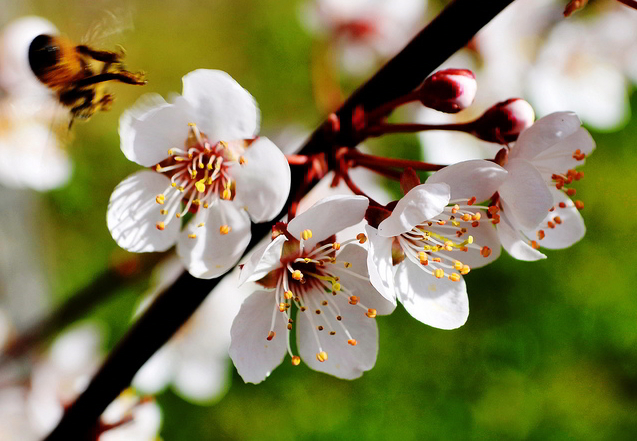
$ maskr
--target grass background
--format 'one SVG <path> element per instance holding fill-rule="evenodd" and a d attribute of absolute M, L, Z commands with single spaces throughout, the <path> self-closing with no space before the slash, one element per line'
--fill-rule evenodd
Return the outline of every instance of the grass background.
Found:
<path fill-rule="evenodd" d="M 577 185 L 578 195 L 586 204 L 583 214 L 589 231 L 584 240 L 568 250 L 548 252 L 548 260 L 526 264 L 503 255 L 496 263 L 466 276 L 472 310 L 466 326 L 454 331 L 439 331 L 416 322 L 400 306 L 392 316 L 379 318 L 380 350 L 376 367 L 356 381 L 344 381 L 284 362 L 261 386 L 246 385 L 235 372 L 228 395 L 212 407 L 191 405 L 169 391 L 157 396 L 165 416 L 161 436 L 166 440 L 278 440 L 360 439 L 379 440 L 635 440 L 637 436 L 637 278 L 635 247 L 637 188 L 635 180 L 637 125 L 633 121 L 617 133 L 594 133 L 598 149 L 585 165 L 586 178 Z M 76 168 L 68 186 L 39 196 L 37 218 L 45 220 L 37 233 L 55 303 L 62 302 L 120 254 L 105 227 L 105 213 L 110 193 L 118 182 L 139 167 L 125 159 L 118 148 L 117 117 L 145 91 L 164 95 L 181 90 L 180 76 L 198 67 L 225 69 L 256 97 L 262 112 L 262 133 L 272 134 L 291 123 L 312 130 L 325 116 L 315 105 L 311 81 L 311 60 L 316 47 L 298 23 L 296 0 L 149 1 L 136 1 L 132 7 L 135 29 L 121 36 L 130 69 L 145 69 L 150 83 L 143 89 L 113 85 L 118 98 L 112 110 L 75 127 L 75 139 L 69 148 Z M 5 16 L 31 14 L 45 16 L 76 41 L 108 10 L 122 6 L 112 1 L 8 1 Z M 144 288 L 144 284 L 120 292 L 92 314 L 110 328 L 106 344 L 111 348 L 129 327 L 130 315 Z M 416 137 L 404 136 L 382 139 L 383 146 L 419 156 Z M 356 80 L 344 80 L 346 90 L 356 85 Z"/>

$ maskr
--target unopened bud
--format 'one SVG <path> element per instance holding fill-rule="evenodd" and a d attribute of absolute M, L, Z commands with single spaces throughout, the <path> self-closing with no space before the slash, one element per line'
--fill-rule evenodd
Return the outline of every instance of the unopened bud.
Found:
<path fill-rule="evenodd" d="M 532 125 L 535 118 L 535 114 L 533 109 L 530 104 L 522 99 L 514 98 L 496 104 L 490 108 L 480 117 L 472 123 L 472 129 L 471 133 L 475 136 L 485 141 L 503 144 L 510 142 L 515 141 L 521 132 Z"/>
<path fill-rule="evenodd" d="M 456 113 L 466 108 L 471 105 L 475 97 L 477 90 L 477 84 L 474 73 L 466 69 L 446 69 L 437 72 L 426 79 L 420 89 L 420 101 L 425 106 L 446 113 Z"/>

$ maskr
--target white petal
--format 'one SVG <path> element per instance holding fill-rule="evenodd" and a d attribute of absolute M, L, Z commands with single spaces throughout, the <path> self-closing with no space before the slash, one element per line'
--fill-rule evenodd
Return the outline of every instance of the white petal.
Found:
<path fill-rule="evenodd" d="M 446 167 L 433 174 L 427 179 L 426 183 L 430 184 L 437 183 L 445 183 L 449 185 L 451 193 L 451 200 L 476 198 L 479 203 L 490 198 L 505 180 L 507 176 L 507 171 L 498 165 L 492 162 L 484 160 L 471 160 L 454 164 Z"/>
<path fill-rule="evenodd" d="M 581 122 L 575 113 L 571 112 L 556 112 L 537 120 L 532 126 L 521 133 L 510 153 L 510 158 L 520 158 L 529 160 L 534 158 L 540 153 L 572 134 L 580 127 Z"/>
<path fill-rule="evenodd" d="M 257 223 L 271 220 L 279 214 L 287 199 L 290 189 L 290 170 L 287 160 L 279 148 L 267 138 L 260 137 L 247 148 L 244 156 L 247 162 L 243 165 L 239 164 L 234 164 L 230 170 L 231 175 L 236 179 L 236 196 L 244 206 L 253 221 Z"/>
<path fill-rule="evenodd" d="M 448 185 L 443 183 L 438 183 L 432 184 L 426 183 L 415 187 L 406 194 L 403 198 L 399 200 L 391 215 L 380 223 L 378 231 L 381 236 L 397 236 L 405 232 L 409 231 L 415 226 L 440 214 L 449 202 L 450 198 L 450 189 Z"/>
<path fill-rule="evenodd" d="M 325 198 L 319 201 L 306 211 L 300 214 L 289 222 L 287 231 L 299 240 L 301 232 L 307 229 L 312 230 L 312 237 L 304 242 L 304 247 L 308 249 L 312 248 L 320 241 L 324 240 L 332 235 L 337 233 L 347 227 L 357 224 L 363 219 L 369 203 L 368 199 L 362 196 L 333 195 Z"/>
<path fill-rule="evenodd" d="M 180 395 L 197 403 L 208 402 L 221 398 L 229 386 L 228 381 L 230 377 L 229 369 L 230 365 L 226 357 L 220 360 L 215 358 L 207 357 L 200 357 L 200 359 L 187 358 L 183 360 L 175 378 L 175 389 Z"/>
<path fill-rule="evenodd" d="M 547 182 L 551 182 L 551 176 L 555 173 L 565 173 L 568 169 L 573 169 L 584 164 L 585 160 L 578 160 L 573 157 L 574 152 L 579 149 L 584 154 L 588 156 L 595 149 L 595 144 L 593 139 L 589 132 L 585 129 L 580 127 L 570 135 L 554 145 L 537 155 L 531 162 L 540 172 Z"/>
<path fill-rule="evenodd" d="M 93 364 L 100 354 L 101 336 L 100 328 L 93 324 L 86 324 L 75 327 L 71 330 L 66 332 L 56 339 L 50 349 L 50 359 L 52 363 L 59 371 L 78 374 Z"/>
<path fill-rule="evenodd" d="M 297 314 L 297 343 L 299 354 L 305 363 L 312 369 L 330 374 L 343 379 L 355 379 L 374 366 L 378 350 L 378 333 L 376 319 L 367 317 L 363 308 L 348 304 L 347 299 L 341 296 L 330 297 L 328 300 L 338 311 L 343 320 L 337 321 L 334 314 L 330 313 L 327 307 L 321 307 L 325 312 L 319 315 L 313 312 L 318 308 L 323 297 L 321 292 L 312 289 L 305 297 L 308 309 Z M 323 362 L 317 361 L 316 354 L 321 350 L 327 352 L 329 358 Z M 344 326 L 353 338 L 357 341 L 356 347 L 348 344 L 348 336 L 343 329 Z M 315 328 L 320 325 L 324 326 L 325 330 L 319 331 Z M 317 344 L 315 336 L 317 334 L 320 341 L 320 348 Z M 329 335 L 330 330 L 336 331 L 336 335 Z"/>
<path fill-rule="evenodd" d="M 239 373 L 245 382 L 260 383 L 282 362 L 287 350 L 286 329 L 287 323 L 284 314 L 279 312 L 273 292 L 261 291 L 256 291 L 244 301 L 238 314 L 233 323 L 231 330 L 231 342 L 229 353 Z M 273 329 L 276 335 L 271 341 L 267 340 L 271 325 L 274 310 L 275 314 L 275 325 Z"/>
<path fill-rule="evenodd" d="M 533 261 L 545 259 L 545 255 L 531 247 L 526 239 L 522 234 L 509 224 L 505 214 L 501 216 L 501 222 L 497 226 L 497 232 L 503 247 L 511 256 L 517 259 L 527 261 Z"/>
<path fill-rule="evenodd" d="M 213 143 L 223 140 L 228 141 L 252 138 L 259 132 L 260 114 L 255 99 L 231 77 L 227 73 L 217 70 L 199 69 L 189 73 L 182 78 L 183 84 L 183 96 L 195 109 L 198 117 L 196 121 L 200 130 L 204 132 Z"/>
<path fill-rule="evenodd" d="M 163 193 L 170 185 L 170 181 L 167 177 L 152 171 L 144 170 L 129 176 L 116 187 L 110 198 L 107 214 L 107 226 L 113 238 L 120 247 L 132 252 L 167 251 L 175 242 L 179 233 L 180 223 L 178 219 L 174 219 L 168 222 L 165 216 L 160 213 L 161 207 L 155 201 L 156 196 Z M 165 228 L 162 232 L 156 228 L 157 222 L 165 221 Z"/>
<path fill-rule="evenodd" d="M 120 147 L 125 156 L 130 160 L 146 167 L 155 165 L 168 157 L 168 149 L 173 148 L 183 148 L 190 130 L 188 123 L 196 122 L 194 111 L 188 102 L 182 97 L 177 97 L 172 104 L 166 103 L 159 95 L 145 95 L 130 109 L 124 112 L 120 118 L 119 132 L 120 136 Z"/>
<path fill-rule="evenodd" d="M 365 229 L 368 239 L 369 246 L 367 260 L 367 266 L 369 274 L 370 282 L 383 297 L 395 305 L 396 303 L 396 296 L 394 286 L 392 264 L 392 239 L 378 235 L 378 230 L 366 224 Z"/>
<path fill-rule="evenodd" d="M 350 244 L 342 248 L 336 257 L 338 262 L 347 262 L 352 265 L 346 270 L 340 263 L 332 266 L 329 271 L 341 278 L 341 285 L 348 288 L 352 293 L 360 298 L 360 303 L 366 307 L 376 309 L 378 315 L 386 315 L 391 313 L 395 310 L 396 303 L 394 299 L 388 300 L 376 290 L 368 279 L 369 275 L 367 267 L 367 250 L 358 244 Z M 358 277 L 352 275 L 351 273 L 356 273 Z"/>
<path fill-rule="evenodd" d="M 548 213 L 546 218 L 542 222 L 536 230 L 531 230 L 524 232 L 530 237 L 535 237 L 537 230 L 541 229 L 544 233 L 544 238 L 536 240 L 540 246 L 550 249 L 561 249 L 569 247 L 580 240 L 585 235 L 586 229 L 583 218 L 570 198 L 563 192 L 553 188 L 551 191 L 555 199 L 554 211 Z M 565 208 L 558 207 L 560 202 L 566 204 Z M 562 223 L 558 224 L 555 220 L 557 215 Z M 550 220 L 554 228 L 547 226 Z"/>
<path fill-rule="evenodd" d="M 179 356 L 173 349 L 173 345 L 166 344 L 151 356 L 135 375 L 133 379 L 132 384 L 135 388 L 147 394 L 156 394 L 164 390 L 171 381 L 175 373 L 175 358 Z"/>
<path fill-rule="evenodd" d="M 442 329 L 454 329 L 463 325 L 467 320 L 469 312 L 468 298 L 465 283 L 462 277 L 458 282 L 454 282 L 445 277 L 439 279 L 427 273 L 407 258 L 396 268 L 395 281 L 398 298 L 409 313 L 416 319 L 430 326 Z"/>
<path fill-rule="evenodd" d="M 239 281 L 239 286 L 249 281 L 255 281 L 261 279 L 270 271 L 281 266 L 280 260 L 283 246 L 286 240 L 285 235 L 279 235 L 273 240 L 265 243 L 256 248 L 241 270 Z"/>
<path fill-rule="evenodd" d="M 186 266 L 190 274 L 195 277 L 208 279 L 220 276 L 233 267 L 238 261 L 247 247 L 251 237 L 250 220 L 245 210 L 239 208 L 231 201 L 219 200 L 216 204 L 207 209 L 200 208 L 197 214 L 187 225 L 182 233 L 178 236 L 177 252 Z M 227 224 L 231 229 L 228 234 L 221 234 L 219 228 Z M 196 238 L 189 238 L 190 234 L 195 234 Z M 201 227 L 197 226 L 202 222 L 206 224 Z"/>
<path fill-rule="evenodd" d="M 518 159 L 511 159 L 505 167 L 509 174 L 499 190 L 499 194 L 507 214 L 513 217 L 523 228 L 533 229 L 542 221 L 553 204 L 553 198 L 546 183 L 537 169 L 526 160 Z"/>

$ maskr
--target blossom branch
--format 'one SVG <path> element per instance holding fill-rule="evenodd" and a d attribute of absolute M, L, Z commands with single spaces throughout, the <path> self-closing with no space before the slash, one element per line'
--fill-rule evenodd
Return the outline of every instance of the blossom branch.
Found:
<path fill-rule="evenodd" d="M 409 45 L 352 95 L 336 113 L 341 123 L 336 142 L 326 139 L 334 133 L 326 129 L 333 125 L 328 119 L 312 134 L 299 153 L 306 155 L 321 153 L 331 149 L 333 145 L 354 146 L 361 141 L 360 134 L 352 130 L 352 116 L 356 106 L 371 110 L 407 94 L 420 85 L 431 72 L 450 56 L 469 42 L 474 35 L 513 0 L 456 0 L 416 36 Z M 166 289 L 132 327 L 111 353 L 82 395 L 68 408 L 60 422 L 46 440 L 86 439 L 104 409 L 129 384 L 137 371 L 181 326 L 194 312 L 220 279 L 201 280 L 184 272 L 173 285 Z M 248 250 L 271 230 L 271 223 L 252 224 L 252 237 Z M 304 171 L 292 169 L 291 188 L 299 188 L 304 179 Z M 286 213 L 295 195 L 290 195 L 280 215 Z M 333 169 L 337 164 L 327 164 Z"/>

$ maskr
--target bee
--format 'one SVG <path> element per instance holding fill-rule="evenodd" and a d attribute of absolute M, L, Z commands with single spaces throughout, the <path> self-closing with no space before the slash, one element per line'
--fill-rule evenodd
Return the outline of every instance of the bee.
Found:
<path fill-rule="evenodd" d="M 122 48 L 118 52 L 111 51 L 97 50 L 85 44 L 76 45 L 67 37 L 59 35 L 40 34 L 34 38 L 30 44 L 28 52 L 28 59 L 31 70 L 40 81 L 55 93 L 60 104 L 69 109 L 71 117 L 69 129 L 75 119 L 88 120 L 95 112 L 109 110 L 114 100 L 114 95 L 105 90 L 105 82 L 113 81 L 135 85 L 146 85 L 145 73 L 141 72 L 133 73 L 126 70 L 122 62 L 125 53 Z"/>

